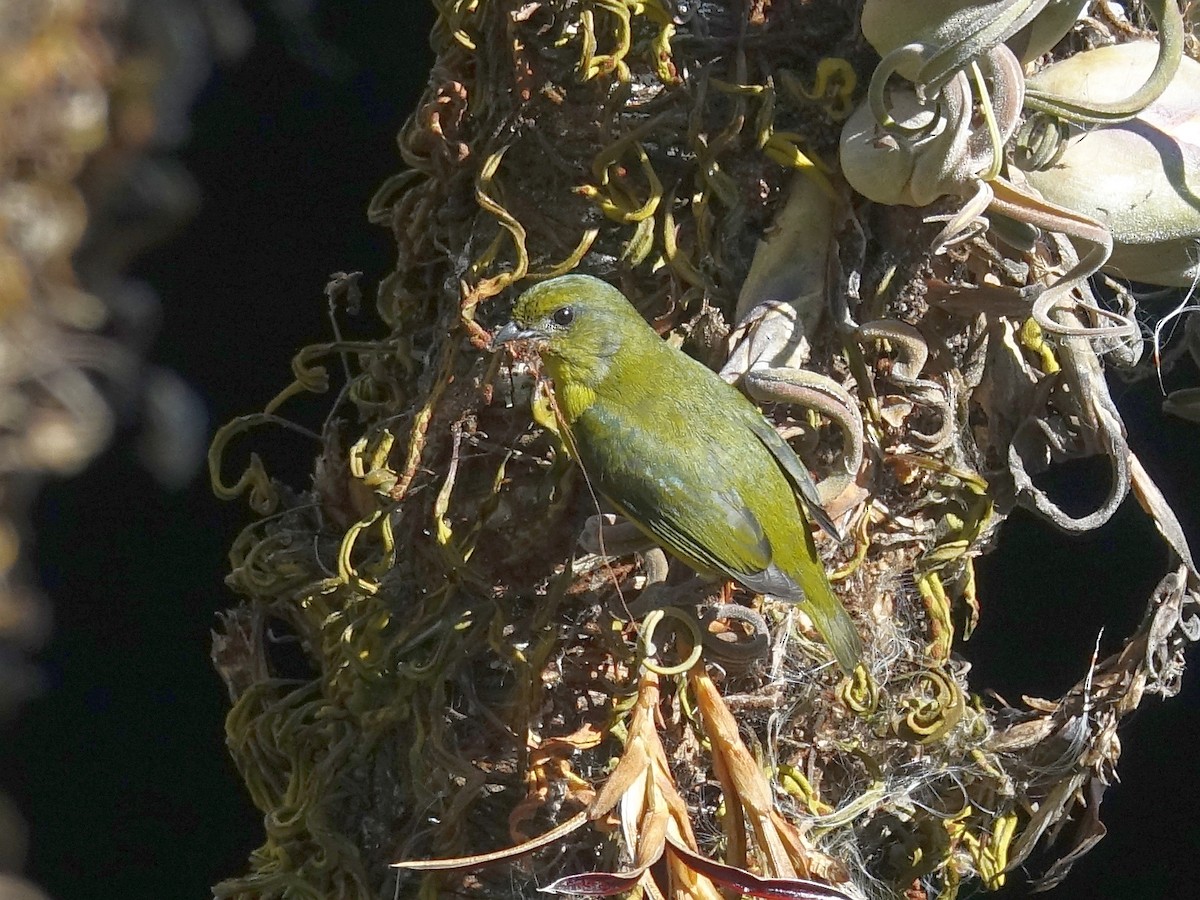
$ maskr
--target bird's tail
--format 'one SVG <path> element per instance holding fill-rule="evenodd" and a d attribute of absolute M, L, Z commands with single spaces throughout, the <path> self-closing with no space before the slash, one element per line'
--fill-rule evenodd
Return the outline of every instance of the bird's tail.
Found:
<path fill-rule="evenodd" d="M 811 562 L 803 566 L 798 579 L 805 596 L 805 609 L 812 619 L 817 629 L 831 649 L 840 666 L 847 675 L 851 674 L 858 665 L 862 650 L 862 643 L 852 619 L 834 592 L 821 564 L 811 533 L 803 528 Z"/>

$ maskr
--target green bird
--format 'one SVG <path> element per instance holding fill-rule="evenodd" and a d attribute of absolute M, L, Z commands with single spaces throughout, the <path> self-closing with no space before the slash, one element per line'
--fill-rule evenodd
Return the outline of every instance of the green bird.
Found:
<path fill-rule="evenodd" d="M 814 481 L 790 447 L 744 395 L 705 366 L 662 341 L 619 290 L 591 276 L 566 275 L 533 286 L 516 301 L 511 321 L 494 336 L 492 348 L 516 342 L 536 350 L 553 385 L 553 394 L 568 446 L 596 490 L 653 540 L 703 575 L 721 575 L 755 592 L 803 605 L 844 671 L 851 672 L 858 662 L 862 644 L 852 621 L 830 586 L 815 546 L 805 513 L 837 534 L 818 502 Z"/>

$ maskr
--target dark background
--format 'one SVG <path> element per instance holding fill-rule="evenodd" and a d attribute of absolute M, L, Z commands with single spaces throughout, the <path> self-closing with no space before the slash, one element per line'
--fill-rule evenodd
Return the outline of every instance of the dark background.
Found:
<path fill-rule="evenodd" d="M 40 656 L 48 688 L 0 741 L 0 784 L 31 823 L 31 875 L 55 897 L 202 897 L 220 879 L 240 872 L 261 837 L 259 816 L 251 807 L 222 746 L 226 694 L 207 657 L 214 613 L 235 601 L 223 584 L 226 550 L 249 515 L 242 503 L 218 503 L 202 477 L 176 495 L 157 490 L 135 460 L 129 434 L 82 476 L 49 487 L 36 509 L 40 576 L 56 610 L 55 638 Z M 326 49 L 317 50 L 254 3 L 258 40 L 243 63 L 216 74 L 195 107 L 192 139 L 180 155 L 203 189 L 204 207 L 184 231 L 140 261 L 136 270 L 162 297 L 164 322 L 152 358 L 186 377 L 205 399 L 213 424 L 258 409 L 288 381 L 291 352 L 330 333 L 322 287 L 332 271 L 362 270 L 367 299 L 395 260 L 389 233 L 366 222 L 365 207 L 378 183 L 401 167 L 394 136 L 418 98 L 432 60 L 427 41 L 432 12 L 415 2 L 322 4 L 315 24 Z M 1023 693 L 1055 698 L 1085 670 L 1098 629 L 1107 624 L 1104 649 L 1113 649 L 1134 626 L 1166 559 L 1162 543 L 1131 500 L 1101 534 L 1072 540 L 1019 513 L 1004 527 L 998 550 L 980 562 L 983 622 L 967 649 L 975 663 L 973 684 L 992 687 L 1015 704 Z M 1123 730 L 1122 782 L 1108 790 L 1102 814 L 1111 832 L 1049 898 L 1188 898 L 1200 895 L 1194 861 L 1200 856 L 1195 755 L 1200 744 L 1200 693 L 1190 672 L 1182 696 L 1166 706 L 1153 697 Z M 1116 390 L 1138 452 L 1169 498 L 1193 497 L 1181 512 L 1191 535 L 1200 533 L 1195 492 L 1199 427 L 1161 416 L 1152 386 Z M 300 444 L 267 460 L 270 470 L 303 485 L 313 452 Z M 1105 475 L 1085 464 L 1062 473 L 1060 491 Z M 1001 896 L 1025 896 L 1019 886 Z"/>

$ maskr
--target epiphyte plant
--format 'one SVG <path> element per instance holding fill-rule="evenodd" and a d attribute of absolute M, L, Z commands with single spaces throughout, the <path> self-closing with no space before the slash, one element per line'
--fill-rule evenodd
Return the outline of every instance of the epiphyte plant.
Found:
<path fill-rule="evenodd" d="M 952 897 L 966 883 L 997 889 L 1047 838 L 1075 825 L 1041 883 L 1055 883 L 1100 836 L 1097 801 L 1116 771 L 1118 723 L 1148 695 L 1177 692 L 1185 646 L 1197 638 L 1197 569 L 1176 516 L 1131 449 L 1104 368 L 1136 365 L 1142 347 L 1130 290 L 1098 294 L 1118 228 L 1068 198 L 1043 199 L 1014 166 L 1019 139 L 1081 121 L 1134 122 L 1170 91 L 1186 36 L 1174 4 L 1148 3 L 1156 29 L 1084 16 L 1078 3 L 884 4 L 909 31 L 869 50 L 877 3 L 858 4 L 639 0 L 440 0 L 430 87 L 399 138 L 406 169 L 383 184 L 368 212 L 396 238 L 397 267 L 377 288 L 378 337 L 306 347 L 295 357 L 295 380 L 262 412 L 226 426 L 213 446 L 214 481 L 225 495 L 248 491 L 258 518 L 234 544 L 230 581 L 246 600 L 225 619 L 213 653 L 231 692 L 229 744 L 268 830 L 247 874 L 218 886 L 218 896 L 526 895 L 545 885 L 569 893 L 715 899 L 725 887 L 749 896 Z M 641 614 L 638 592 L 667 578 L 642 541 L 577 540 L 600 510 L 552 426 L 535 362 L 487 352 L 520 292 L 569 271 L 591 274 L 619 288 L 664 340 L 698 358 L 756 401 L 813 474 L 820 503 L 844 539 L 813 538 L 836 594 L 865 638 L 861 666 L 842 674 L 797 607 L 734 588 Z M 1078 660 L 1079 681 L 1060 698 L 1003 706 L 970 677 L 971 629 L 986 614 L 974 566 L 1017 505 L 1079 533 L 1100 527 L 1132 491 L 1171 553 L 1136 632 L 1112 652 Z M 314 434 L 313 484 L 302 491 L 277 484 L 257 456 L 234 485 L 222 478 L 223 451 L 249 427 L 278 422 L 295 395 L 332 389 L 331 356 L 347 374 Z M 1032 73 L 1087 41 L 1123 43 L 1158 39 L 1151 88 L 1095 109 Z M 1105 497 L 1091 512 L 1065 511 L 1034 478 L 1050 466 L 1087 455 L 1107 458 L 1112 472 Z M 893 197 L 857 180 L 852 152 L 904 155 L 912 172 Z M 283 634 L 303 649 L 313 672 L 301 680 L 272 677 L 270 639 Z"/>

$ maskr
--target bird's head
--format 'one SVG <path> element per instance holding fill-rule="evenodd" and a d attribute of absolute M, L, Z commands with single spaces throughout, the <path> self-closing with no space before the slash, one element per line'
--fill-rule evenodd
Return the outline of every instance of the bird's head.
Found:
<path fill-rule="evenodd" d="M 604 367 L 609 359 L 630 342 L 650 337 L 657 341 L 657 337 L 621 292 L 599 279 L 584 275 L 567 275 L 551 279 L 532 287 L 519 297 L 514 306 L 511 321 L 496 333 L 492 341 L 493 350 L 505 345 L 523 345 L 537 351 L 542 357 L 577 370 L 591 370 Z"/>

